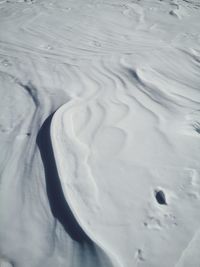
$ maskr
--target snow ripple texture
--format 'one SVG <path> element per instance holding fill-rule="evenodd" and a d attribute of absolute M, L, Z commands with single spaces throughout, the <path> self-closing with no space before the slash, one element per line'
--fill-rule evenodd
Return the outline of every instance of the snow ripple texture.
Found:
<path fill-rule="evenodd" d="M 0 266 L 5 267 L 131 267 L 135 266 L 152 267 L 199 267 L 200 263 L 197 249 L 200 245 L 200 167 L 199 163 L 200 139 L 200 26 L 199 22 L 200 10 L 199 0 L 171 0 L 164 1 L 150 0 L 97 0 L 93 1 L 35 0 L 0 0 L 0 140 L 1 144 L 0 167 Z M 165 198 L 162 206 L 155 196 L 161 191 Z"/>

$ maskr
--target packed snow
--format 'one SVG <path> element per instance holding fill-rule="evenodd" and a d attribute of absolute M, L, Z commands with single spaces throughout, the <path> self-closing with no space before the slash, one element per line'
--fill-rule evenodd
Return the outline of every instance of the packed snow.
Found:
<path fill-rule="evenodd" d="M 0 267 L 199 267 L 200 231 L 200 0 L 0 0 L 0 147 Z"/>

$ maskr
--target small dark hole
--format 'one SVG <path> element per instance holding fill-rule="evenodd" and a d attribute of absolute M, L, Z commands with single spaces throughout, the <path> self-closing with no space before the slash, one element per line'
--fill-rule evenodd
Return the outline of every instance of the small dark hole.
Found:
<path fill-rule="evenodd" d="M 157 190 L 159 191 L 155 191 L 155 197 L 158 203 L 162 205 L 167 205 L 166 198 L 164 192 L 161 190 Z"/>

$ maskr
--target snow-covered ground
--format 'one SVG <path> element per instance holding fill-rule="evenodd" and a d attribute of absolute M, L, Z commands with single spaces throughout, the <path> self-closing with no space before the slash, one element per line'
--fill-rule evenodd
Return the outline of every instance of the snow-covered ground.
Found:
<path fill-rule="evenodd" d="M 194 0 L 7 0 L 0 0 L 0 184 L 0 267 L 200 267 L 200 230 L 200 0 Z"/>

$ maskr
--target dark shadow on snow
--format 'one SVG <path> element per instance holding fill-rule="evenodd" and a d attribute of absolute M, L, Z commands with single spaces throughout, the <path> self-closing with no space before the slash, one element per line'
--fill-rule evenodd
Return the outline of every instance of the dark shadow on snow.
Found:
<path fill-rule="evenodd" d="M 77 241 L 82 243 L 84 242 L 91 243 L 90 239 L 85 233 L 79 225 L 74 216 L 67 202 L 66 202 L 59 178 L 55 161 L 51 142 L 50 133 L 50 126 L 53 114 L 46 119 L 46 120 L 42 126 L 38 134 L 37 139 L 37 144 L 39 148 L 41 155 L 44 167 L 45 173 L 46 185 L 47 193 L 51 209 L 53 215 L 63 226 L 66 231 L 71 237 L 73 239 Z"/>

